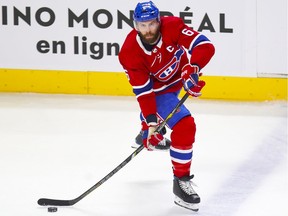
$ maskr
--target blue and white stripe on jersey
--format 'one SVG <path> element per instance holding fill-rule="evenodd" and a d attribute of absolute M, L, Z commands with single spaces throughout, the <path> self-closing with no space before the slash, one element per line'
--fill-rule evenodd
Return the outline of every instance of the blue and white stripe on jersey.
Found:
<path fill-rule="evenodd" d="M 183 150 L 179 149 L 176 148 L 171 146 L 170 149 L 170 154 L 171 160 L 178 163 L 183 164 L 190 162 L 192 158 L 193 154 L 193 150 L 192 148 L 187 150 Z"/>
<path fill-rule="evenodd" d="M 205 36 L 201 34 L 200 34 L 196 36 L 191 43 L 189 47 L 189 54 L 191 54 L 191 52 L 193 49 L 194 48 L 199 45 L 209 43 L 211 43 L 209 39 Z"/>
<path fill-rule="evenodd" d="M 133 85 L 133 91 L 136 96 L 136 98 L 140 97 L 141 96 L 151 94 L 149 93 L 153 92 L 153 83 L 151 79 L 148 79 L 148 80 L 145 84 L 138 86 Z"/>
<path fill-rule="evenodd" d="M 180 78 L 175 80 L 175 81 L 172 82 L 167 85 L 166 84 L 159 88 L 155 88 L 154 91 L 155 92 L 157 93 L 165 90 L 173 86 L 177 83 L 183 80 L 182 79 L 180 76 Z"/>
<path fill-rule="evenodd" d="M 136 98 L 141 97 L 139 96 L 147 95 L 153 92 L 153 91 L 157 93 L 165 90 L 173 86 L 183 80 L 180 78 L 172 82 L 167 85 L 164 85 L 159 88 L 157 88 L 153 89 L 153 83 L 151 79 L 148 80 L 144 85 L 136 86 L 134 84 L 133 88 L 133 91 L 136 96 Z"/>

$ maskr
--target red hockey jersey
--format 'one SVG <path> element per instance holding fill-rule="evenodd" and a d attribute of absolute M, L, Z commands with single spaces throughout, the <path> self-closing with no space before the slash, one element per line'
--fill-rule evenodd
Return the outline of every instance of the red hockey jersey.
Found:
<path fill-rule="evenodd" d="M 161 38 L 151 51 L 145 49 L 136 30 L 134 29 L 129 33 L 124 42 L 119 54 L 119 60 L 125 71 L 138 101 L 142 112 L 145 117 L 152 114 L 156 114 L 156 104 L 155 95 L 170 92 L 174 92 L 179 90 L 182 88 L 181 69 L 187 63 L 198 65 L 201 70 L 210 60 L 214 53 L 214 47 L 210 41 L 203 35 L 193 30 L 189 27 L 178 17 L 161 17 L 161 25 L 160 30 L 161 34 Z"/>

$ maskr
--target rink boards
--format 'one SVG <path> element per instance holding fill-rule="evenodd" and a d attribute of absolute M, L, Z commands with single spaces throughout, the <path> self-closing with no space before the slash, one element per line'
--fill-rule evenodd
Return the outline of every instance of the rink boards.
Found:
<path fill-rule="evenodd" d="M 68 71 L 30 70 L 8 69 L 0 69 L 0 92 L 23 92 L 46 93 L 73 94 L 84 94 L 107 95 L 129 96 L 133 95 L 132 89 L 128 81 L 124 72 L 98 72 Z M 235 77 L 213 76 L 203 76 L 203 80 L 205 80 L 207 84 L 203 90 L 203 94 L 201 98 L 206 99 L 244 100 L 253 100 L 257 101 L 272 100 L 287 100 L 287 78 L 271 78 Z"/>

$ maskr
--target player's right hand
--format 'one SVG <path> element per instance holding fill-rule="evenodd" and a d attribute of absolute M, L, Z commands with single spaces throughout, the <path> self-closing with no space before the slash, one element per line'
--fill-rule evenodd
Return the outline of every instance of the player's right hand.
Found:
<path fill-rule="evenodd" d="M 155 149 L 155 145 L 156 147 L 164 138 L 162 134 L 158 132 L 155 132 L 156 128 L 157 128 L 158 124 L 154 122 L 149 122 L 151 123 L 147 124 L 144 122 L 142 122 L 142 126 L 143 134 L 142 133 L 143 143 L 144 147 L 148 150 L 151 151 Z"/>

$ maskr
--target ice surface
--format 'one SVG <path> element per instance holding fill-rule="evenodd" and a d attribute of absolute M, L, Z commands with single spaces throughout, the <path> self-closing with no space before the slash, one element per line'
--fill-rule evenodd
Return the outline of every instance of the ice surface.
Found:
<path fill-rule="evenodd" d="M 173 201 L 171 164 L 168 152 L 148 152 L 144 150 L 128 164 L 110 179 L 78 203 L 71 207 L 58 207 L 57 213 L 49 213 L 46 207 L 37 206 L 37 199 L 42 198 L 74 199 L 96 183 L 118 165 L 134 151 L 129 146 L 140 129 L 138 105 L 134 97 L 116 97 L 69 95 L 29 94 L 0 94 L 0 216 L 34 216 L 51 215 L 72 216 L 76 215 L 91 216 L 157 216 L 183 216 L 188 215 L 211 216 L 287 216 L 288 185 L 287 142 L 287 102 L 231 102 L 190 99 L 184 103 L 193 113 L 197 126 L 197 133 L 193 158 L 192 171 L 195 175 L 194 181 L 199 186 L 195 189 L 202 198 L 199 212 L 195 213 L 175 205 Z"/>

